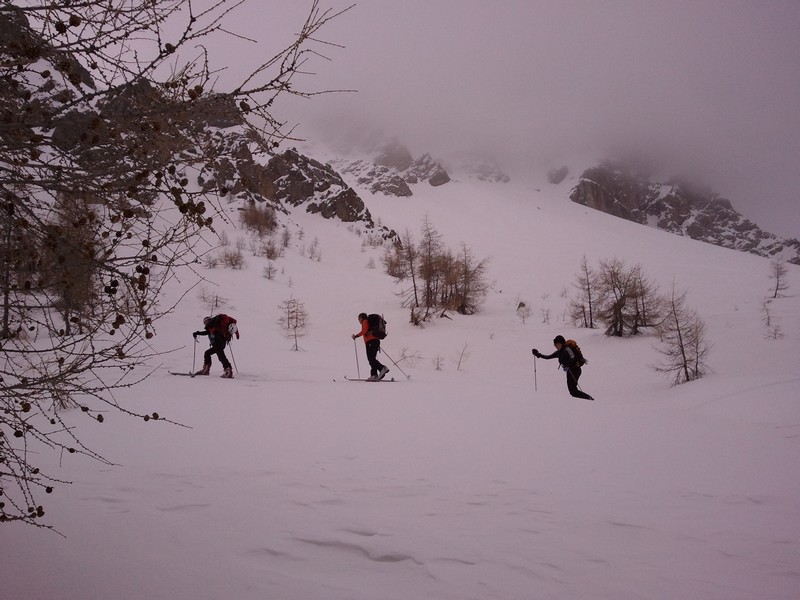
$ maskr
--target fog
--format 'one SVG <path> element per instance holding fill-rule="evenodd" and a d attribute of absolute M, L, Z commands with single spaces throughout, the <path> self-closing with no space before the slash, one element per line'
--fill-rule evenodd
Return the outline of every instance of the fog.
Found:
<path fill-rule="evenodd" d="M 478 148 L 494 155 L 515 178 L 565 164 L 578 168 L 601 158 L 634 157 L 651 165 L 660 175 L 685 177 L 730 199 L 736 209 L 766 229 L 780 235 L 800 237 L 800 120 L 797 113 L 800 85 L 800 1 L 672 0 L 665 2 L 570 0 L 363 0 L 330 23 L 319 37 L 341 46 L 321 45 L 314 47 L 328 58 L 312 56 L 306 66 L 313 75 L 299 79 L 297 85 L 307 90 L 352 89 L 357 91 L 290 100 L 277 104 L 278 117 L 299 124 L 295 134 L 311 140 L 323 135 L 344 138 L 377 128 L 407 144 L 414 154 L 429 151 L 435 155 Z M 301 25 L 312 2 L 256 2 L 252 0 L 229 18 L 230 29 L 259 41 L 243 49 L 234 42 L 224 47 L 233 69 L 243 69 L 288 42 Z M 346 1 L 322 0 L 319 7 L 339 11 L 352 4 Z"/>

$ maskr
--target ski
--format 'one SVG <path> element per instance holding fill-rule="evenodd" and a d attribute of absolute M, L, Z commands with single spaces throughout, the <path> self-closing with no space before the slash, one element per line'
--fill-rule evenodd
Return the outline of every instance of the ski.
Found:
<path fill-rule="evenodd" d="M 357 382 L 368 382 L 372 383 L 389 382 L 393 382 L 397 381 L 393 378 L 387 378 L 379 380 L 371 380 L 363 378 L 353 378 L 345 376 L 344 378 L 348 381 Z"/>
<path fill-rule="evenodd" d="M 195 377 L 195 373 L 181 372 L 177 372 L 169 371 L 169 374 L 173 375 Z"/>

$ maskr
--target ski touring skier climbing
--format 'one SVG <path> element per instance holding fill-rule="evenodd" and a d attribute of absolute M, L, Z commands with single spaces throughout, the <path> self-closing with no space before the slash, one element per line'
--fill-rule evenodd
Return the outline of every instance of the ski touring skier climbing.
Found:
<path fill-rule="evenodd" d="M 225 314 L 220 313 L 212 317 L 205 317 L 203 321 L 204 329 L 192 333 L 196 343 L 198 336 L 205 335 L 209 337 L 210 347 L 204 354 L 204 363 L 202 369 L 196 372 L 196 375 L 209 375 L 213 356 L 217 356 L 223 368 L 222 378 L 233 378 L 233 373 L 231 365 L 225 354 L 225 348 L 234 335 L 238 340 L 240 336 L 236 319 Z"/>
<path fill-rule="evenodd" d="M 567 385 L 570 395 L 574 397 L 589 400 L 595 400 L 592 396 L 579 389 L 578 381 L 582 373 L 581 367 L 587 362 L 583 356 L 581 350 L 573 340 L 566 340 L 562 335 L 558 335 L 554 338 L 553 343 L 556 349 L 552 354 L 546 355 L 542 355 L 537 349 L 533 348 L 532 353 L 535 357 L 547 360 L 557 358 L 560 366 L 566 373 Z"/>
<path fill-rule="evenodd" d="M 384 321 L 380 315 L 368 315 L 362 312 L 358 316 L 358 320 L 361 325 L 361 330 L 351 336 L 353 340 L 359 337 L 363 337 L 365 344 L 367 359 L 370 366 L 370 376 L 366 381 L 378 381 L 383 379 L 389 371 L 387 367 L 378 361 L 377 355 L 380 350 L 381 335 L 380 330 L 382 324 L 377 320 Z M 372 322 L 369 321 L 372 316 Z"/>

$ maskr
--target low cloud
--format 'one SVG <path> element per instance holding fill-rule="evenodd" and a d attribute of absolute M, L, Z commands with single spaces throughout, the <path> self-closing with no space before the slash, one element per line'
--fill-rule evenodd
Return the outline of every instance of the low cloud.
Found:
<path fill-rule="evenodd" d="M 285 105 L 283 116 L 301 123 L 298 133 L 311 139 L 318 129 L 337 127 L 337 137 L 376 128 L 399 138 L 414 151 L 445 152 L 472 147 L 485 149 L 506 161 L 543 169 L 592 157 L 635 156 L 648 160 L 666 173 L 693 178 L 729 198 L 740 212 L 776 234 L 800 237 L 800 120 L 798 116 L 800 45 L 800 3 L 790 0 L 756 3 L 744 0 L 675 0 L 667 2 L 568 0 L 511 0 L 489 3 L 482 0 L 364 0 L 330 24 L 321 37 L 344 46 L 324 49 L 330 61 L 317 60 L 307 85 L 319 89 L 357 89 L 357 93 L 328 95 Z M 275 21 L 285 39 L 288 19 L 302 20 L 303 10 L 295 7 Z M 350 4 L 336 0 L 322 5 L 338 10 Z"/>

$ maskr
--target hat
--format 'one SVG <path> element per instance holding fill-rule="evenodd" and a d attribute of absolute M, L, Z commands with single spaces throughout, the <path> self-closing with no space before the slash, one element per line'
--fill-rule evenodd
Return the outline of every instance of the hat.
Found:
<path fill-rule="evenodd" d="M 203 324 L 206 325 L 211 321 L 211 317 L 208 317 L 208 316 L 203 319 Z"/>
<path fill-rule="evenodd" d="M 554 339 L 553 341 L 554 345 L 557 344 L 564 344 L 565 342 L 565 338 L 561 335 L 557 335 Z"/>

